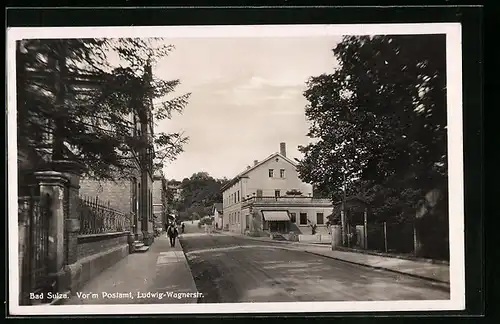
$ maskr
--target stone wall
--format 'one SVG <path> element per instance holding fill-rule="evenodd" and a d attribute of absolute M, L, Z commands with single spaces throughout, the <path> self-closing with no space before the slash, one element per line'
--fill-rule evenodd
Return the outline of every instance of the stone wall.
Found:
<path fill-rule="evenodd" d="M 88 235 L 82 235 L 78 237 L 78 260 L 119 246 L 128 244 L 128 236 L 129 232 L 123 232 L 119 233 L 104 234 Z"/>
<path fill-rule="evenodd" d="M 83 235 L 78 236 L 78 260 L 75 265 L 79 270 L 78 275 L 73 278 L 74 282 L 72 284 L 73 288 L 77 289 L 81 287 L 92 278 L 129 255 L 130 251 L 130 247 L 133 241 L 132 237 L 129 232 L 118 232 L 118 233 Z"/>

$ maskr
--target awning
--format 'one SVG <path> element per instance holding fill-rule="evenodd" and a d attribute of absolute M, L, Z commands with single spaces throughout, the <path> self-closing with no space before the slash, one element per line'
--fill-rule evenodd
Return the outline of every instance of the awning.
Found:
<path fill-rule="evenodd" d="M 265 221 L 290 221 L 290 219 L 287 211 L 262 211 L 264 218 Z"/>

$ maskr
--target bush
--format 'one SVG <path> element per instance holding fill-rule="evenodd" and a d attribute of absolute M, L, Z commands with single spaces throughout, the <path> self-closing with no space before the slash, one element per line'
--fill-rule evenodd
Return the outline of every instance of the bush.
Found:
<path fill-rule="evenodd" d="M 288 240 L 291 241 L 297 242 L 299 241 L 299 237 L 296 233 L 292 232 L 290 232 L 288 236 Z"/>

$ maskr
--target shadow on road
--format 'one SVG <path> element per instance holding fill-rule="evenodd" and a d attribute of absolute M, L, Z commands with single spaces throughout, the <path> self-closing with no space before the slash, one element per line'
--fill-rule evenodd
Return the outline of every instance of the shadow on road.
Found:
<path fill-rule="evenodd" d="M 205 303 L 315 301 L 361 301 L 449 299 L 449 293 L 438 289 L 429 282 L 381 270 L 372 269 L 321 257 L 300 251 L 286 250 L 265 242 L 261 244 L 240 238 L 218 235 L 184 237 L 181 241 L 199 291 L 206 297 L 198 302 Z"/>

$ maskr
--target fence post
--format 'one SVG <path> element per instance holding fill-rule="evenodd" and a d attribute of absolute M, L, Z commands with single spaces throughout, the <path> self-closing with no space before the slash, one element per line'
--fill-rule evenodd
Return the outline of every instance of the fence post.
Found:
<path fill-rule="evenodd" d="M 368 237 L 367 230 L 367 208 L 365 208 L 364 211 L 364 249 L 368 249 L 368 245 L 367 241 Z"/>
<path fill-rule="evenodd" d="M 385 251 L 387 254 L 388 250 L 387 235 L 387 223 L 385 220 L 383 224 L 384 234 L 384 245 Z"/>

